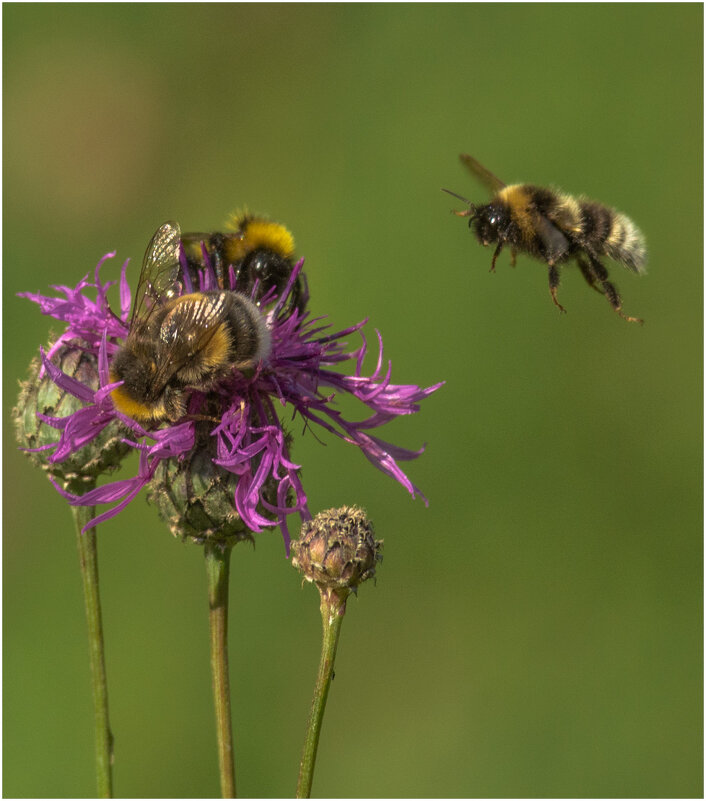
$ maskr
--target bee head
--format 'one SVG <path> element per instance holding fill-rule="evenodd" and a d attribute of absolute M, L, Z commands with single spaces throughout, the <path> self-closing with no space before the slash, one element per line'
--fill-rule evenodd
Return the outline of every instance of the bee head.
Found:
<path fill-rule="evenodd" d="M 511 222 L 509 210 L 500 204 L 492 203 L 484 206 L 475 208 L 469 223 L 470 227 L 472 224 L 479 242 L 485 246 L 505 238 L 504 234 Z"/>
<path fill-rule="evenodd" d="M 110 373 L 111 381 L 124 381 L 123 392 L 131 396 L 136 400 L 143 401 L 153 400 L 161 394 L 163 388 L 155 385 L 155 374 L 157 369 L 156 350 L 150 343 L 141 342 L 137 348 L 125 347 L 116 354 L 110 366 Z"/>
<path fill-rule="evenodd" d="M 178 421 L 186 412 L 186 395 L 181 387 L 155 380 L 157 372 L 156 349 L 146 342 L 130 343 L 116 354 L 110 366 L 110 382 L 123 381 L 122 385 L 113 390 L 111 394 L 114 405 L 118 411 L 136 420 L 155 423 L 165 420 Z"/>

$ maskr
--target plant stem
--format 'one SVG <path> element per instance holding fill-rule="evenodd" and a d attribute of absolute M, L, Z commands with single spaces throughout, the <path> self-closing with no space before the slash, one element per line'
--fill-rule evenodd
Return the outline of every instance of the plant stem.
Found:
<path fill-rule="evenodd" d="M 319 739 L 329 689 L 332 678 L 335 658 L 341 626 L 346 607 L 346 599 L 349 593 L 347 589 L 339 594 L 336 590 L 320 588 L 321 596 L 321 610 L 323 629 L 322 647 L 319 668 L 307 728 L 306 737 L 301 760 L 296 798 L 310 798 Z"/>
<path fill-rule="evenodd" d="M 82 527 L 95 516 L 95 507 L 72 507 L 77 533 L 77 541 L 83 585 L 88 631 L 91 677 L 94 706 L 96 769 L 98 798 L 112 798 L 112 775 L 113 739 L 109 725 L 107 685 L 99 588 L 96 533 L 95 528 L 88 529 L 85 533 L 81 532 Z"/>
<path fill-rule="evenodd" d="M 204 547 L 206 562 L 208 586 L 211 665 L 217 732 L 221 794 L 223 798 L 236 798 L 228 668 L 227 634 L 229 572 L 230 554 L 233 546 L 207 542 Z"/>

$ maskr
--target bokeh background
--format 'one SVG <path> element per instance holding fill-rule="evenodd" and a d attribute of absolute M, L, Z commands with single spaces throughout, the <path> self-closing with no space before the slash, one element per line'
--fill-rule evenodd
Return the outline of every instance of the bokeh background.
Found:
<path fill-rule="evenodd" d="M 382 332 L 397 383 L 448 383 L 414 417 L 396 421 L 384 434 L 398 444 L 428 449 L 407 471 L 430 499 L 428 509 L 339 440 L 298 435 L 295 450 L 313 511 L 353 502 L 366 507 L 386 548 L 378 579 L 349 604 L 317 762 L 316 796 L 702 796 L 702 8 L 699 4 L 557 5 L 22 5 L 3 6 L 4 38 L 4 796 L 93 796 L 92 728 L 84 613 L 71 517 L 65 503 L 16 448 L 9 416 L 19 381 L 53 324 L 17 291 L 44 291 L 53 283 L 75 284 L 108 249 L 118 254 L 104 275 L 132 256 L 133 280 L 149 237 L 164 219 L 178 219 L 185 230 L 218 229 L 228 212 L 242 205 L 288 223 L 306 260 L 313 310 L 341 328 L 366 317 Z M 142 497 L 99 530 L 99 550 L 115 760 L 115 795 L 199 797 L 219 794 L 210 680 L 204 566 L 200 548 L 175 541 Z M 320 643 L 318 596 L 290 567 L 277 531 L 232 554 L 231 673 L 239 793 L 260 798 L 293 795 Z M 472 239 L 442 185 L 480 202 L 486 195 L 456 160 L 468 150 L 505 180 L 559 185 L 627 211 L 647 234 L 651 268 L 644 279 L 612 266 L 627 312 L 646 318 L 644 327 L 622 321 L 571 266 L 564 271 L 561 316 L 550 301 L 545 267 L 521 256 L 514 271 L 505 253 L 494 276 L 488 273 L 491 255 Z"/>

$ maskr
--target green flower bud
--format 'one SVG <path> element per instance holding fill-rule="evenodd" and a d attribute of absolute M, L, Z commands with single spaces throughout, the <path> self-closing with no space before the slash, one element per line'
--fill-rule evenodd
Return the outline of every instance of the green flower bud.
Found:
<path fill-rule="evenodd" d="M 20 392 L 17 404 L 12 413 L 18 442 L 23 449 L 34 449 L 59 443 L 61 431 L 38 418 L 37 413 L 56 418 L 67 417 L 81 409 L 83 405 L 79 399 L 58 387 L 47 374 L 40 375 L 41 361 L 37 357 L 30 363 L 27 380 L 20 382 Z M 95 438 L 60 462 L 51 462 L 54 449 L 26 452 L 31 461 L 63 484 L 79 493 L 93 485 L 98 476 L 116 469 L 131 448 L 122 441 L 126 431 L 118 421 L 112 421 Z M 76 344 L 69 342 L 58 349 L 52 360 L 63 372 L 94 390 L 100 387 L 96 357 Z"/>
<path fill-rule="evenodd" d="M 208 540 L 231 546 L 242 540 L 254 541 L 253 534 L 242 521 L 235 507 L 234 497 L 238 482 L 238 476 L 214 463 L 215 454 L 215 439 L 209 435 L 197 434 L 198 440 L 194 448 L 182 459 L 167 459 L 160 463 L 148 489 L 148 501 L 155 506 L 175 537 L 201 544 Z M 275 482 L 269 481 L 265 486 L 263 495 L 268 503 L 275 504 L 277 487 Z M 262 517 L 268 517 L 268 511 L 260 504 L 258 511 Z M 273 520 L 272 527 L 278 526 L 278 520 Z"/>

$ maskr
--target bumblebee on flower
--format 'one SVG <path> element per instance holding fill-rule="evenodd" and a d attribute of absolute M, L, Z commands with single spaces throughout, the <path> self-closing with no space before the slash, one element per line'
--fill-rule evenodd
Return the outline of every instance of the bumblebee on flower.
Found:
<path fill-rule="evenodd" d="M 278 255 L 276 280 L 270 277 L 259 254 L 257 271 L 217 259 L 217 234 L 203 244 L 200 264 L 185 254 L 178 225 L 169 222 L 158 229 L 149 246 L 135 294 L 130 292 L 124 263 L 119 283 L 120 315 L 111 311 L 106 294 L 113 282 L 102 282 L 99 273 L 110 254 L 100 260 L 91 283 L 86 276 L 75 288 L 54 287 L 64 297 L 22 293 L 48 315 L 67 323 L 66 329 L 41 361 L 49 377 L 60 389 L 80 399 L 83 407 L 67 417 L 44 419 L 60 433 L 48 461 L 60 462 L 92 441 L 110 423 L 119 419 L 129 432 L 124 441 L 141 454 L 137 476 L 105 484 L 78 497 L 54 484 L 72 505 L 115 504 L 90 522 L 90 526 L 117 515 L 147 484 L 163 515 L 172 517 L 172 530 L 185 536 L 204 530 L 223 535 L 223 518 L 242 536 L 279 524 L 288 549 L 287 516 L 298 511 L 304 520 L 311 518 L 297 464 L 290 459 L 291 439 L 282 425 L 281 414 L 293 420 L 298 413 L 307 424 L 316 424 L 359 448 L 374 465 L 401 483 L 412 495 L 421 494 L 397 464 L 421 454 L 394 446 L 368 433 L 400 415 L 418 412 L 419 402 L 440 387 L 391 384 L 391 364 L 384 370 L 382 338 L 378 332 L 378 361 L 371 376 L 362 374 L 368 345 L 361 331 L 365 321 L 331 334 L 322 320 L 309 318 L 302 260 L 294 264 L 292 252 Z M 198 463 L 199 475 L 212 474 L 205 493 L 214 502 L 224 488 L 230 502 L 219 512 L 200 497 L 188 525 L 163 509 L 163 495 L 171 495 L 186 464 L 192 472 Z M 61 371 L 51 360 L 58 347 L 75 342 L 97 360 L 98 388 L 91 388 Z M 372 414 L 358 423 L 346 420 L 333 401 L 337 392 L 353 394 Z M 361 332 L 361 347 L 347 352 L 345 338 Z M 340 374 L 338 365 L 353 361 L 354 375 Z"/>

